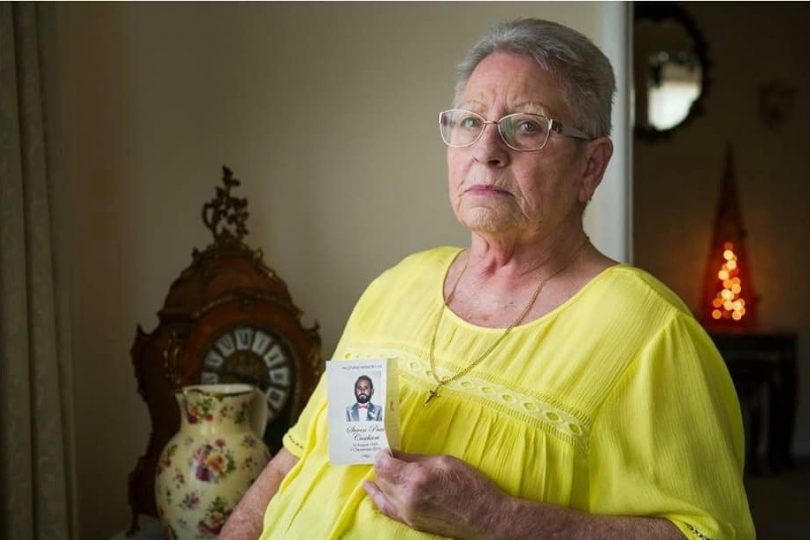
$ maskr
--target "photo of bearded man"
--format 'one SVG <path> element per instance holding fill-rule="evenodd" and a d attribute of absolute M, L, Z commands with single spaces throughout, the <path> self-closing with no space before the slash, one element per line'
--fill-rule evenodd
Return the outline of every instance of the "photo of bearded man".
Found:
<path fill-rule="evenodd" d="M 383 408 L 372 403 L 371 399 L 374 394 L 373 380 L 366 375 L 359 376 L 354 385 L 354 393 L 356 402 L 346 408 L 346 421 L 352 422 L 363 421 L 382 421 Z"/>

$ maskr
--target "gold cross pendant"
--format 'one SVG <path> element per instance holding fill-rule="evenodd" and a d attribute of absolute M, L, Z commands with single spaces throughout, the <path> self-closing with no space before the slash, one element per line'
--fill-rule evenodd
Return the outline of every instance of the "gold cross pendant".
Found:
<path fill-rule="evenodd" d="M 430 402 L 432 400 L 436 397 L 440 397 L 438 395 L 439 386 L 437 388 L 430 390 L 428 396 L 423 405 L 423 406 L 427 406 Z"/>

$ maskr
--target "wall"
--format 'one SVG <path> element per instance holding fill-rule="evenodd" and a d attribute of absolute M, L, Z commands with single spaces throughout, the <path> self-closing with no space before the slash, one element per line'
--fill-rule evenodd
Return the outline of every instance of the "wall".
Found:
<path fill-rule="evenodd" d="M 810 71 L 807 67 L 810 39 L 806 26 L 810 13 L 808 4 L 739 4 L 691 3 L 684 5 L 708 41 L 711 85 L 703 114 L 664 142 L 637 141 L 634 150 L 634 200 L 635 262 L 665 281 L 696 310 L 700 297 L 727 141 L 734 145 L 739 196 L 748 236 L 747 245 L 755 290 L 760 297 L 759 316 L 764 327 L 792 329 L 799 332 L 800 403 L 794 447 L 798 454 L 810 455 L 810 284 L 805 274 L 810 262 L 810 220 L 807 146 L 810 141 Z M 758 87 L 773 81 L 784 82 L 797 90 L 790 115 L 779 130 L 769 130 L 760 119 L 758 109 Z"/>
<path fill-rule="evenodd" d="M 202 203 L 211 198 L 224 163 L 244 182 L 238 194 L 249 198 L 249 243 L 264 249 L 266 262 L 285 278 L 307 322 L 318 319 L 328 356 L 356 299 L 373 276 L 411 252 L 440 244 L 464 244 L 467 235 L 456 225 L 446 202 L 444 152 L 435 125 L 435 114 L 449 104 L 454 66 L 474 39 L 492 22 L 521 15 L 546 17 L 574 27 L 600 41 L 601 4 L 487 4 L 115 4 L 62 4 L 58 5 L 63 129 L 60 145 L 70 195 L 73 287 L 72 292 L 80 521 L 82 540 L 103 538 L 127 526 L 126 480 L 138 456 L 144 451 L 149 427 L 146 408 L 138 396 L 128 353 L 138 322 L 151 332 L 169 284 L 189 262 L 192 247 L 202 248 L 211 241 L 198 216 Z M 391 119 L 391 129 L 381 129 L 382 118 Z"/>

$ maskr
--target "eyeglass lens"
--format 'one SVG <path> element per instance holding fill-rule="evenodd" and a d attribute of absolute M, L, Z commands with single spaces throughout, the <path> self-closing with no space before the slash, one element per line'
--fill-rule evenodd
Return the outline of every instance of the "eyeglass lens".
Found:
<path fill-rule="evenodd" d="M 499 120 L 498 125 L 499 133 L 506 144 L 510 147 L 517 150 L 536 150 L 544 147 L 549 135 L 549 122 L 546 118 L 536 115 L 520 113 L 505 116 Z M 488 122 L 481 116 L 471 112 L 462 110 L 450 110 L 442 113 L 440 117 L 440 124 L 441 134 L 444 142 L 450 146 L 463 147 L 475 143 L 481 136 Z"/>

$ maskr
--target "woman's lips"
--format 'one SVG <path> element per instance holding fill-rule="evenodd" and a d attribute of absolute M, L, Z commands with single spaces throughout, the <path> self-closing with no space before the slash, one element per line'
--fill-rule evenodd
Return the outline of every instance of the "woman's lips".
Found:
<path fill-rule="evenodd" d="M 510 192 L 502 188 L 500 188 L 494 185 L 484 184 L 476 184 L 467 189 L 466 192 L 475 195 L 487 196 L 488 195 L 510 195 Z"/>

